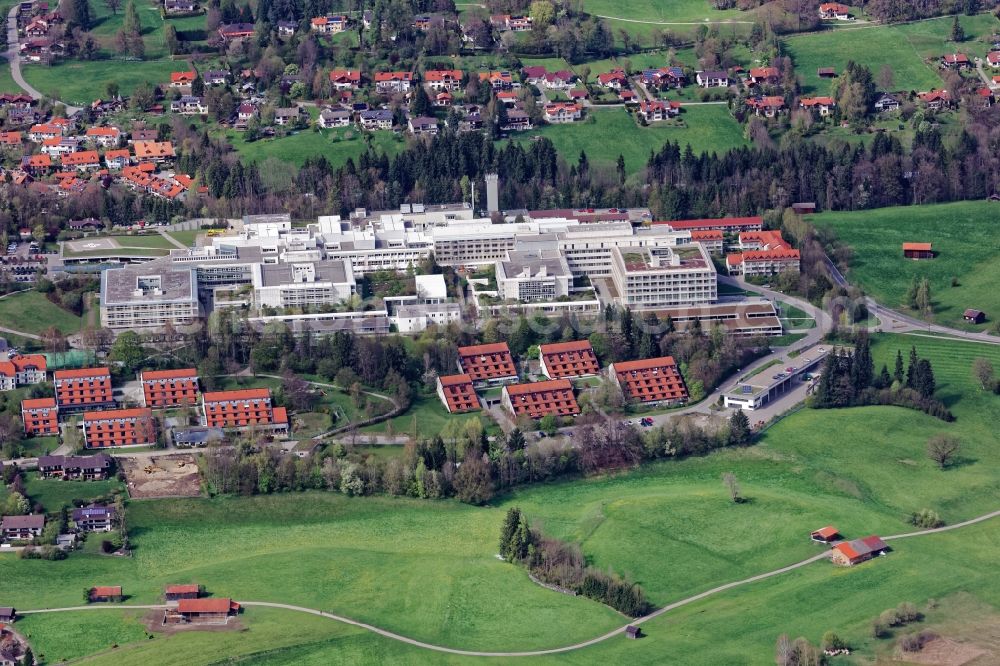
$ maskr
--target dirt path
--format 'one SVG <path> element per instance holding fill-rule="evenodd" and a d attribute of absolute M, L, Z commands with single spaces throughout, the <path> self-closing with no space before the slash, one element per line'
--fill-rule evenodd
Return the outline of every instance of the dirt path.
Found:
<path fill-rule="evenodd" d="M 321 610 L 289 604 L 261 601 L 241 601 L 243 607 L 264 607 L 281 609 L 304 613 L 326 618 L 367 630 L 384 637 L 427 650 L 443 653 L 477 657 L 502 657 L 506 658 L 550 655 L 574 651 L 600 643 L 623 633 L 627 625 L 622 626 L 594 638 L 562 647 L 538 650 L 507 652 L 500 652 L 465 650 L 427 643 L 343 616 Z M 721 585 L 669 604 L 645 616 L 631 621 L 628 625 L 639 625 L 673 610 L 728 590 L 784 574 L 828 558 L 831 551 L 827 550 L 804 560 L 771 571 Z M 896 540 L 931 535 L 963 528 L 1000 516 L 1000 509 L 953 525 L 884 537 L 885 540 Z M 23 615 L 86 610 L 105 610 L 162 609 L 164 605 L 141 605 L 107 604 L 18 611 Z"/>

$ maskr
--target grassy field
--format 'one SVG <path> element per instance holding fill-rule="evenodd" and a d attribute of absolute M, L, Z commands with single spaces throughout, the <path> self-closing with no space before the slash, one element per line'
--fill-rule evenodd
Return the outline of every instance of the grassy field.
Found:
<path fill-rule="evenodd" d="M 785 46 L 803 83 L 803 92 L 828 93 L 833 85 L 830 81 L 818 79 L 817 70 L 821 67 L 833 67 L 841 73 L 850 60 L 865 64 L 876 76 L 884 65 L 889 65 L 894 73 L 895 88 L 899 90 L 926 90 L 942 84 L 936 59 L 944 54 L 959 51 L 974 55 L 984 55 L 988 45 L 973 39 L 1000 29 L 1000 23 L 988 13 L 975 16 L 961 16 L 960 21 L 970 39 L 960 45 L 949 41 L 953 17 L 948 17 L 899 26 L 866 26 L 791 36 L 785 39 Z"/>
<path fill-rule="evenodd" d="M 657 150 L 668 141 L 677 141 L 682 145 L 689 144 L 696 153 L 705 152 L 721 153 L 746 144 L 741 128 L 724 105 L 688 106 L 681 116 L 686 126 L 656 126 L 640 127 L 624 109 L 590 110 L 589 115 L 593 120 L 561 125 L 549 125 L 519 134 L 514 140 L 527 144 L 533 136 L 543 136 L 550 139 L 567 162 L 575 165 L 581 151 L 585 151 L 591 165 L 613 169 L 619 155 L 624 156 L 626 171 L 630 174 L 635 174 L 645 167 L 651 151 Z M 594 139 L 615 136 L 615 141 L 602 141 Z"/>
<path fill-rule="evenodd" d="M 872 346 L 877 368 L 914 344 L 921 356 L 932 360 L 941 398 L 958 418 L 949 424 L 910 410 L 889 407 L 800 411 L 770 429 L 759 445 L 686 460 L 660 462 L 626 474 L 564 481 L 522 489 L 485 508 L 387 498 L 349 498 L 324 492 L 260 497 L 134 502 L 129 511 L 136 556 L 127 560 L 83 553 L 57 564 L 0 557 L 5 603 L 26 607 L 78 603 L 79 589 L 88 584 L 122 584 L 134 603 L 154 601 L 165 583 L 199 582 L 217 596 L 289 602 L 332 610 L 428 641 L 475 649 L 516 649 L 572 643 L 622 623 L 612 612 L 588 601 L 549 592 L 531 584 L 520 571 L 493 558 L 497 531 L 506 507 L 518 505 L 550 534 L 578 541 L 591 563 L 631 575 L 657 605 L 682 598 L 719 584 L 795 562 L 818 552 L 807 532 L 832 523 L 848 537 L 906 532 L 909 512 L 931 507 L 950 524 L 995 509 L 1000 468 L 992 425 L 1000 416 L 1000 397 L 975 387 L 969 369 L 974 357 L 984 356 L 1000 367 L 1000 348 L 959 341 L 880 335 Z M 825 562 L 688 607 L 645 625 L 649 638 L 632 643 L 619 639 L 557 659 L 570 663 L 662 663 L 664 653 L 684 664 L 767 663 L 778 633 L 807 636 L 815 643 L 824 630 L 834 628 L 868 655 L 884 649 L 868 638 L 867 621 L 882 610 L 906 600 L 921 604 L 965 591 L 978 600 L 995 603 L 1000 586 L 992 572 L 1000 525 L 996 520 L 962 532 L 897 543 L 891 556 L 850 570 L 835 569 Z M 457 663 L 330 624 L 325 632 L 312 618 L 249 610 L 245 643 L 236 646 L 222 633 L 218 649 L 194 634 L 150 641 L 137 634 L 125 649 L 147 664 L 212 663 L 237 654 L 257 654 L 249 663 Z M 935 432 L 954 433 L 964 444 L 960 462 L 940 472 L 924 454 L 926 439 Z M 726 470 L 736 473 L 748 502 L 733 505 L 719 479 Z M 67 627 L 31 617 L 30 629 L 44 642 Z M 259 654 L 272 631 L 277 637 L 273 653 Z M 294 649 L 282 637 L 282 627 L 300 636 Z"/>
<path fill-rule="evenodd" d="M 144 82 L 160 83 L 169 80 L 170 73 L 186 67 L 186 63 L 162 59 L 137 62 L 124 62 L 120 60 L 107 59 L 87 62 L 72 60 L 62 61 L 48 67 L 39 65 L 25 65 L 22 70 L 24 77 L 29 84 L 47 96 L 75 105 L 85 105 L 105 96 L 108 82 L 117 82 L 123 95 L 130 95 L 137 85 Z"/>
<path fill-rule="evenodd" d="M 279 138 L 257 140 L 253 142 L 245 142 L 243 133 L 231 132 L 226 133 L 226 138 L 245 160 L 259 162 L 269 158 L 273 158 L 301 166 L 307 158 L 323 156 L 335 165 L 344 164 L 348 158 L 357 159 L 366 149 L 367 142 L 363 133 L 356 129 L 344 128 L 343 129 L 314 131 L 307 130 Z M 370 133 L 371 143 L 374 148 L 392 155 L 403 149 L 405 141 L 391 132 L 380 131 Z"/>
<path fill-rule="evenodd" d="M 186 246 L 193 247 L 196 241 L 198 235 L 205 232 L 199 230 L 182 230 L 178 231 L 171 231 L 167 233 L 173 238 Z"/>
<path fill-rule="evenodd" d="M 1000 291 L 996 290 L 994 277 L 1000 265 L 1000 243 L 990 223 L 997 216 L 997 204 L 985 202 L 959 202 L 949 204 L 890 208 L 869 211 L 825 213 L 809 217 L 817 227 L 831 229 L 854 253 L 847 279 L 861 286 L 878 301 L 893 309 L 902 307 L 913 278 L 926 278 L 930 281 L 935 322 L 957 328 L 982 330 L 984 326 L 968 326 L 961 318 L 965 308 L 981 309 L 990 317 L 1000 316 Z M 937 256 L 931 260 L 912 261 L 903 258 L 901 245 L 908 241 L 932 243 Z M 957 278 L 959 286 L 952 286 L 952 278 Z"/>
<path fill-rule="evenodd" d="M 676 33 L 691 33 L 698 24 L 733 21 L 741 22 L 721 28 L 728 33 L 733 30 L 746 31 L 753 19 L 753 14 L 734 9 L 726 10 L 716 10 L 705 0 L 631 0 L 626 3 L 609 0 L 583 0 L 583 10 L 588 13 L 606 18 L 606 23 L 616 36 L 616 41 L 621 42 L 620 31 L 627 31 L 633 40 L 645 45 L 652 44 L 656 33 L 664 30 Z"/>
<path fill-rule="evenodd" d="M 33 291 L 27 291 L 0 298 L 0 320 L 6 325 L 23 332 L 38 334 L 53 325 L 65 334 L 78 332 L 84 326 L 82 318 L 52 303 L 43 294 Z"/>
<path fill-rule="evenodd" d="M 57 512 L 62 506 L 73 506 L 76 500 L 87 502 L 97 498 L 110 496 L 112 492 L 122 488 L 122 484 L 116 480 L 100 481 L 79 481 L 44 479 L 33 473 L 28 475 L 25 487 L 28 496 L 33 503 L 41 504 L 47 513 Z"/>
<path fill-rule="evenodd" d="M 392 432 L 398 435 L 412 435 L 415 424 L 418 438 L 428 437 L 451 430 L 456 436 L 468 422 L 481 419 L 481 413 L 460 414 L 452 416 L 445 409 L 436 394 L 426 395 L 420 394 L 414 398 L 412 406 L 405 413 L 381 423 L 362 428 L 362 432 L 371 433 L 385 433 L 387 424 L 391 424 Z"/>

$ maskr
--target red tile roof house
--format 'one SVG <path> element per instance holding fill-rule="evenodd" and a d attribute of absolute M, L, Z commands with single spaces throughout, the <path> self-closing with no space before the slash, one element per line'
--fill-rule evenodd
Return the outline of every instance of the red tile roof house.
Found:
<path fill-rule="evenodd" d="M 87 368 L 56 371 L 53 376 L 57 403 L 61 409 L 68 409 L 88 407 L 103 408 L 115 406 L 112 391 L 110 372 L 107 367 Z"/>
<path fill-rule="evenodd" d="M 833 97 L 805 97 L 800 99 L 800 108 L 816 110 L 820 116 L 826 116 L 830 114 L 832 110 L 836 105 Z"/>
<path fill-rule="evenodd" d="M 601 370 L 595 353 L 588 339 L 570 342 L 539 345 L 541 372 L 550 379 L 574 378 L 600 375 Z"/>
<path fill-rule="evenodd" d="M 952 102 L 952 95 L 946 90 L 935 90 L 937 89 L 926 92 L 918 92 L 918 99 L 924 103 L 931 109 L 942 109 L 950 106 Z"/>
<path fill-rule="evenodd" d="M 462 347 L 458 349 L 458 361 L 460 372 L 469 375 L 474 384 L 498 384 L 518 381 L 518 375 L 514 360 L 506 342 Z"/>
<path fill-rule="evenodd" d="M 941 63 L 943 67 L 951 69 L 965 69 L 971 67 L 972 63 L 967 55 L 963 53 L 954 53 L 952 54 L 945 54 L 942 58 Z"/>
<path fill-rule="evenodd" d="M 61 159 L 61 164 L 65 169 L 74 168 L 78 171 L 85 171 L 96 170 L 100 168 L 100 158 L 99 153 L 95 150 L 81 151 L 75 152 L 65 155 Z"/>
<path fill-rule="evenodd" d="M 610 72 L 604 73 L 598 75 L 598 81 L 599 85 L 612 89 L 616 91 L 628 86 L 628 79 L 623 69 L 615 69 Z"/>
<path fill-rule="evenodd" d="M 377 93 L 382 94 L 386 94 L 406 92 L 410 90 L 413 79 L 413 72 L 378 72 L 374 74 L 375 88 Z"/>
<path fill-rule="evenodd" d="M 433 70 L 424 72 L 424 80 L 429 88 L 434 91 L 455 91 L 461 88 L 463 72 L 457 69 L 455 70 Z"/>
<path fill-rule="evenodd" d="M 832 550 L 831 559 L 835 565 L 850 566 L 869 560 L 890 550 L 888 546 L 879 536 L 869 536 L 864 538 L 836 544 Z"/>
<path fill-rule="evenodd" d="M 437 394 L 449 413 L 460 413 L 480 410 L 481 406 L 478 396 L 475 391 L 471 377 L 465 373 L 460 375 L 439 376 L 437 383 Z"/>
<path fill-rule="evenodd" d="M 234 24 L 226 24 L 219 27 L 218 32 L 224 41 L 230 41 L 246 39 L 253 36 L 255 26 L 251 23 L 238 23 Z"/>
<path fill-rule="evenodd" d="M 55 435 L 59 434 L 58 417 L 58 409 L 54 398 L 40 398 L 38 399 L 26 399 L 21 401 L 21 414 L 24 431 L 26 435 Z"/>
<path fill-rule="evenodd" d="M 758 97 L 747 98 L 746 105 L 754 110 L 755 115 L 771 118 L 776 116 L 785 109 L 785 102 L 783 97 L 777 96 L 764 96 Z"/>
<path fill-rule="evenodd" d="M 494 90 L 507 90 L 511 88 L 513 84 L 513 79 L 510 73 L 506 71 L 492 71 L 488 72 L 479 72 L 479 78 L 481 82 L 488 82 Z"/>
<path fill-rule="evenodd" d="M 846 5 L 839 3 L 824 3 L 819 6 L 819 15 L 821 19 L 851 20 L 850 12 L 850 8 Z"/>
<path fill-rule="evenodd" d="M 202 407 L 205 418 L 205 424 L 210 427 L 235 429 L 261 427 L 279 432 L 288 430 L 288 416 L 285 407 L 272 407 L 270 390 L 266 388 L 258 388 L 204 393 L 202 397 Z"/>
<path fill-rule="evenodd" d="M 12 390 L 19 386 L 44 382 L 46 378 L 47 363 L 45 355 L 35 354 L 29 355 L 16 355 L 7 360 L 0 360 L 0 391 Z"/>
<path fill-rule="evenodd" d="M 31 515 L 4 516 L 0 525 L 0 535 L 4 542 L 19 541 L 28 541 L 41 536 L 45 523 L 45 516 L 41 514 L 29 514 Z"/>
<path fill-rule="evenodd" d="M 140 373 L 140 380 L 143 390 L 145 406 L 154 409 L 180 406 L 184 405 L 193 406 L 199 402 L 199 382 L 196 368 L 174 370 L 144 371 Z"/>
<path fill-rule="evenodd" d="M 573 416 L 580 413 L 580 409 L 573 393 L 572 385 L 568 379 L 557 379 L 540 382 L 503 386 L 501 400 L 502 404 L 514 417 L 526 415 L 535 420 L 548 416 Z"/>
<path fill-rule="evenodd" d="M 617 382 L 627 400 L 645 404 L 671 404 L 683 402 L 687 399 L 688 393 L 677 365 L 671 356 L 632 361 L 613 363 L 608 368 L 609 377 Z"/>
<path fill-rule="evenodd" d="M 576 103 L 566 102 L 547 103 L 544 108 L 544 117 L 547 122 L 552 123 L 572 123 L 582 118 L 582 106 Z"/>
<path fill-rule="evenodd" d="M 543 87 L 551 89 L 564 89 L 571 88 L 577 77 L 573 72 L 566 70 L 561 70 L 545 74 L 541 83 Z"/>
<path fill-rule="evenodd" d="M 172 72 L 170 75 L 170 87 L 175 88 L 190 87 L 197 77 L 197 72 L 193 70 L 187 70 L 189 71 Z"/>
<path fill-rule="evenodd" d="M 121 586 L 95 586 L 90 589 L 88 595 L 88 600 L 91 603 L 106 602 L 120 602 L 124 599 Z"/>
<path fill-rule="evenodd" d="M 748 85 L 770 84 L 777 83 L 780 79 L 780 71 L 775 67 L 769 66 L 767 67 L 758 67 L 749 69 Z"/>
<path fill-rule="evenodd" d="M 167 585 L 165 589 L 165 597 L 166 601 L 178 601 L 184 599 L 196 599 L 200 597 L 202 590 L 200 585 L 194 584 L 183 584 L 179 585 Z"/>
<path fill-rule="evenodd" d="M 86 139 L 95 145 L 107 148 L 117 146 L 122 134 L 121 130 L 116 127 L 91 127 L 86 130 L 85 135 Z"/>
<path fill-rule="evenodd" d="M 656 122 L 663 121 L 680 114 L 681 108 L 680 102 L 655 100 L 654 101 L 644 100 L 640 103 L 638 113 L 648 122 Z"/>
<path fill-rule="evenodd" d="M 932 247 L 932 243 L 914 242 L 907 242 L 902 244 L 903 257 L 917 260 L 924 259 L 931 259 L 935 257 Z"/>
<path fill-rule="evenodd" d="M 331 83 L 336 90 L 355 90 L 359 88 L 361 83 L 361 74 L 360 70 L 334 70 L 330 72 L 329 76 Z"/>

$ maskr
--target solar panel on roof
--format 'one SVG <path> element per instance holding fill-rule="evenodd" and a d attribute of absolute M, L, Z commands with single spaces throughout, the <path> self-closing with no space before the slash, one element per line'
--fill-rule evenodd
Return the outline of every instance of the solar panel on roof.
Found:
<path fill-rule="evenodd" d="M 748 385 L 745 385 L 741 386 L 741 392 L 744 394 L 751 394 L 753 391 L 753 387 Z"/>

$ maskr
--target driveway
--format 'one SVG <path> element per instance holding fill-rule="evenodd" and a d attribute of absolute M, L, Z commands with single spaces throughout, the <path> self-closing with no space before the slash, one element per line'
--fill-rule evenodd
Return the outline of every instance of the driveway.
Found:
<path fill-rule="evenodd" d="M 3 55 L 9 61 L 12 77 L 16 84 L 26 93 L 36 100 L 46 97 L 24 80 L 21 69 L 21 60 L 19 54 L 18 15 L 20 4 L 15 2 L 8 13 L 7 34 L 7 50 Z M 82 109 L 78 107 L 64 104 L 67 116 L 73 115 Z"/>

